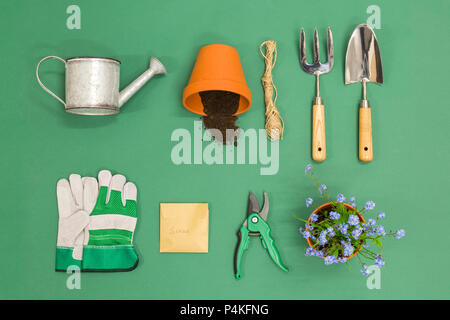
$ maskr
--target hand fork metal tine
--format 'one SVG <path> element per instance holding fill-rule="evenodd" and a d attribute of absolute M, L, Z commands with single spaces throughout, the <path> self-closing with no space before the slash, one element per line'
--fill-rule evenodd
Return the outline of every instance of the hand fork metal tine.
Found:
<path fill-rule="evenodd" d="M 327 73 L 332 69 L 334 62 L 334 50 L 332 34 L 330 27 L 328 27 L 327 42 L 327 55 L 328 59 L 326 63 L 320 63 L 320 53 L 319 38 L 317 28 L 315 29 L 314 36 L 314 44 L 313 48 L 314 50 L 314 58 L 312 64 L 307 63 L 306 56 L 305 33 L 303 28 L 301 29 L 300 38 L 300 63 L 302 68 L 306 73 L 316 75 L 316 98 L 320 98 L 319 75 Z"/>
<path fill-rule="evenodd" d="M 301 29 L 300 38 L 300 62 L 302 69 L 306 72 L 307 72 L 304 68 L 305 65 L 308 65 L 306 59 L 306 54 L 305 37 L 305 33 L 303 28 Z"/>
<path fill-rule="evenodd" d="M 318 33 L 317 28 L 315 28 L 314 37 L 314 44 L 313 48 L 314 52 L 314 64 L 320 64 L 320 48 L 319 44 Z"/>
<path fill-rule="evenodd" d="M 327 63 L 329 64 L 329 69 L 331 70 L 333 66 L 334 62 L 334 50 L 333 39 L 331 29 L 332 28 L 328 27 L 327 38 L 328 59 Z"/>
<path fill-rule="evenodd" d="M 327 73 L 332 69 L 334 61 L 334 50 L 332 33 L 330 27 L 328 27 L 327 42 L 327 55 L 328 59 L 326 63 L 320 63 L 320 49 L 318 32 L 316 27 L 314 34 L 314 42 L 313 51 L 314 55 L 312 65 L 307 62 L 306 56 L 305 33 L 303 28 L 301 29 L 300 38 L 300 63 L 302 68 L 305 72 L 310 74 L 319 75 Z"/>

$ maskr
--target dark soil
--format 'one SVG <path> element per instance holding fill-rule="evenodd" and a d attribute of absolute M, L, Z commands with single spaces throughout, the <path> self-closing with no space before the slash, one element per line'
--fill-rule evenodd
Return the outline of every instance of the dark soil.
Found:
<path fill-rule="evenodd" d="M 210 130 L 211 134 L 215 140 L 224 144 L 231 143 L 238 145 L 236 141 L 238 137 L 237 134 L 239 127 L 235 124 L 238 118 L 234 116 L 239 106 L 240 95 L 226 91 L 205 91 L 200 93 L 199 92 L 206 116 L 203 116 L 203 121 L 205 128 Z M 233 130 L 233 134 L 227 137 L 227 130 Z"/>
<path fill-rule="evenodd" d="M 318 218 L 316 222 L 315 223 L 317 224 L 321 222 L 326 219 L 325 214 L 326 212 L 330 213 L 329 212 L 337 209 L 331 206 L 327 207 L 326 207 L 315 213 L 318 215 Z M 326 253 L 331 246 L 329 242 L 324 245 L 319 245 L 316 247 L 318 251 L 319 250 L 324 250 Z M 341 250 L 339 250 L 338 256 L 339 258 L 343 258 L 343 249 Z M 314 233 L 314 235 L 318 238 L 320 233 Z M 314 244 L 316 242 L 312 240 L 311 240 Z"/>

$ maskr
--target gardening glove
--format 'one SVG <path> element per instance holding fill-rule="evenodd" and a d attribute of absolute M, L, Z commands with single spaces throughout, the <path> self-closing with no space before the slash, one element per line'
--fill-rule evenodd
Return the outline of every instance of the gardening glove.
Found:
<path fill-rule="evenodd" d="M 133 236 L 137 220 L 137 189 L 134 183 L 126 182 L 126 178 L 122 175 L 118 174 L 112 176 L 110 171 L 106 170 L 101 170 L 98 175 L 99 190 L 97 200 L 94 208 L 90 215 L 85 234 L 83 256 L 83 271 L 131 271 L 138 265 L 138 257 L 133 244 Z"/>
<path fill-rule="evenodd" d="M 59 218 L 58 225 L 57 247 L 56 254 L 56 264 L 55 269 L 58 271 L 66 271 L 69 266 L 76 266 L 82 269 L 84 230 L 89 221 L 89 215 L 93 208 L 97 197 L 98 189 L 97 179 L 90 177 L 82 177 L 77 174 L 71 174 L 69 180 L 65 179 L 60 179 L 57 183 L 57 197 Z"/>

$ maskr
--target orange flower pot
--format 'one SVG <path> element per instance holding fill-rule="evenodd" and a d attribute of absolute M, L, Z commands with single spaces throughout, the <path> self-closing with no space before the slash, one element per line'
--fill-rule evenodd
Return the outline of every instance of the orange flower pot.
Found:
<path fill-rule="evenodd" d="M 206 115 L 203 110 L 204 108 L 199 93 L 203 91 L 215 90 L 232 92 L 240 95 L 239 106 L 235 115 L 241 114 L 250 108 L 252 101 L 251 92 L 247 86 L 239 55 L 236 49 L 230 46 L 222 44 L 213 44 L 202 47 L 199 52 L 188 84 L 183 91 L 183 106 L 195 114 Z"/>
<path fill-rule="evenodd" d="M 349 210 L 356 210 L 356 213 L 361 221 L 365 224 L 365 220 L 362 215 L 357 209 L 352 206 L 346 203 L 344 203 L 344 206 Z M 331 201 L 320 206 L 314 210 L 311 214 L 316 214 L 324 209 L 332 208 L 331 207 Z M 354 257 L 361 249 L 360 247 L 360 249 L 354 252 L 351 256 L 347 257 L 347 261 L 348 260 Z M 309 237 L 308 239 L 307 237 L 307 241 L 310 247 L 313 247 L 313 244 Z M 307 219 L 308 223 L 311 223 L 311 216 Z"/>

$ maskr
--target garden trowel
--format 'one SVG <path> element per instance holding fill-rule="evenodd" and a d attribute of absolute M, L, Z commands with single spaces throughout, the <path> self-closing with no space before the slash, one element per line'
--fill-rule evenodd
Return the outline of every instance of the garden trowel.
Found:
<path fill-rule="evenodd" d="M 360 24 L 354 30 L 349 41 L 346 56 L 345 80 L 345 84 L 361 82 L 363 86 L 363 97 L 359 111 L 359 159 L 365 162 L 372 161 L 373 157 L 372 130 L 371 121 L 371 111 L 366 95 L 366 82 L 373 82 L 383 84 L 383 79 L 381 57 L 377 40 L 373 31 L 367 24 Z"/>

